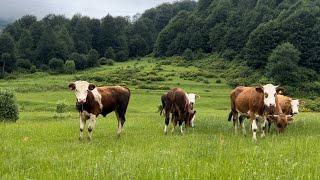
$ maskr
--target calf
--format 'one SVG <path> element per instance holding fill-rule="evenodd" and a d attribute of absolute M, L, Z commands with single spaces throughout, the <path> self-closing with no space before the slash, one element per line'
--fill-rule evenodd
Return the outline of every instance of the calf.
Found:
<path fill-rule="evenodd" d="M 77 81 L 69 84 L 69 90 L 75 90 L 77 103 L 77 109 L 80 114 L 80 135 L 79 139 L 82 140 L 83 138 L 83 132 L 86 124 L 86 120 L 91 119 L 88 128 L 88 132 L 89 134 L 88 139 L 91 140 L 92 138 L 92 131 L 95 127 L 96 119 L 100 113 L 104 117 L 111 112 L 114 111 L 118 120 L 118 129 L 117 136 L 120 137 L 125 120 L 125 116 L 130 97 L 130 91 L 128 87 L 122 86 L 115 86 L 97 87 L 93 84 L 85 81 Z"/>
<path fill-rule="evenodd" d="M 190 126 L 191 121 L 196 111 L 192 110 L 192 107 L 190 103 L 186 92 L 183 90 L 179 88 L 174 88 L 168 92 L 166 97 L 165 112 L 165 127 L 164 131 L 166 135 L 167 133 L 168 125 L 169 123 L 170 113 L 172 114 L 172 118 L 173 128 L 171 132 L 173 132 L 177 123 L 178 121 L 179 123 L 181 133 L 183 133 L 182 127 L 182 123 L 184 122 L 186 127 Z"/>
<path fill-rule="evenodd" d="M 236 126 L 238 116 L 238 112 L 240 112 L 242 116 L 242 120 L 240 122 L 242 127 L 244 128 L 243 121 L 243 117 L 250 117 L 252 130 L 253 134 L 253 140 L 256 140 L 256 133 L 257 129 L 256 118 L 262 119 L 262 137 L 266 136 L 265 135 L 266 117 L 267 113 L 273 112 L 275 117 L 281 120 L 281 118 L 287 118 L 282 115 L 282 113 L 278 103 L 276 94 L 284 91 L 284 89 L 277 86 L 270 84 L 264 86 L 250 87 L 238 87 L 232 92 L 230 96 L 231 100 L 231 112 L 229 115 L 229 121 L 233 115 L 234 120 L 235 128 Z M 243 129 L 244 133 L 246 131 Z M 276 107 L 276 111 L 274 111 Z"/>

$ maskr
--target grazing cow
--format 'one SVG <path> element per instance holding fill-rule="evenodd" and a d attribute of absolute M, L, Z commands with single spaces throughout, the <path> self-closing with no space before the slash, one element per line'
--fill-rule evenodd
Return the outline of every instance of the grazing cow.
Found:
<path fill-rule="evenodd" d="M 88 128 L 88 132 L 89 134 L 88 139 L 91 140 L 92 138 L 92 131 L 95 125 L 97 116 L 100 114 L 104 116 L 104 117 L 111 112 L 114 111 L 118 120 L 118 129 L 117 136 L 120 137 L 125 120 L 125 116 L 130 97 L 130 91 L 128 87 L 122 86 L 115 86 L 97 87 L 93 84 L 85 81 L 77 81 L 69 84 L 69 89 L 75 90 L 77 103 L 76 107 L 80 114 L 80 135 L 79 139 L 82 140 L 83 138 L 83 132 L 86 124 L 86 120 L 91 119 Z"/>
<path fill-rule="evenodd" d="M 195 100 L 201 97 L 198 94 L 190 93 L 186 95 L 189 95 L 187 96 L 191 105 L 192 105 L 192 109 L 194 108 Z M 166 102 L 166 98 L 167 94 L 163 94 L 161 97 L 162 106 L 160 107 L 159 112 L 160 110 L 160 115 L 162 115 L 162 113 L 165 107 Z M 191 127 L 195 127 L 194 126 L 195 114 L 191 121 Z"/>
<path fill-rule="evenodd" d="M 193 117 L 196 112 L 195 110 L 192 110 L 192 107 L 189 101 L 187 93 L 183 90 L 179 88 L 174 88 L 168 92 L 166 97 L 165 112 L 165 127 L 164 131 L 166 135 L 167 133 L 168 125 L 169 123 L 170 113 L 172 114 L 172 118 L 173 128 L 171 132 L 173 132 L 177 123 L 178 121 L 179 123 L 181 133 L 183 133 L 182 127 L 182 123 L 184 122 L 186 127 L 190 126 L 190 123 Z"/>
<path fill-rule="evenodd" d="M 240 121 L 242 128 L 244 128 L 243 121 L 243 117 L 250 117 L 251 122 L 251 126 L 253 134 L 253 140 L 256 140 L 256 135 L 257 127 L 256 118 L 262 119 L 262 137 L 265 137 L 265 132 L 266 120 L 265 116 L 268 115 L 275 117 L 280 123 L 282 120 L 282 118 L 286 119 L 286 116 L 283 115 L 278 103 L 277 97 L 277 93 L 281 93 L 285 90 L 277 86 L 270 84 L 264 86 L 250 87 L 238 87 L 234 90 L 232 92 L 230 96 L 231 98 L 231 114 L 229 114 L 229 121 L 233 115 L 234 121 L 235 127 L 236 127 L 238 116 L 238 112 L 240 112 L 242 116 L 241 115 L 242 120 Z M 243 129 L 244 133 L 246 131 Z"/>
<path fill-rule="evenodd" d="M 304 104 L 304 102 L 297 99 L 291 98 L 287 96 L 281 95 L 277 95 L 277 96 L 279 103 L 280 106 L 283 113 L 283 114 L 287 115 L 288 119 L 288 124 L 292 123 L 294 119 L 292 118 L 294 114 L 298 114 L 299 112 L 299 106 L 300 104 Z M 274 122 L 274 118 L 270 117 L 268 119 L 269 122 L 268 127 L 268 132 L 269 132 L 272 122 Z"/>

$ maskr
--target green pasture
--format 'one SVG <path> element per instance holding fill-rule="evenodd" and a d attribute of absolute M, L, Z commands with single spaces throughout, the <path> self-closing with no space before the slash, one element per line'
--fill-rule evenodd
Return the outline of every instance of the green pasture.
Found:
<path fill-rule="evenodd" d="M 320 140 L 319 124 L 320 118 L 318 113 L 301 113 L 294 116 L 296 121 L 288 127 L 284 134 L 278 134 L 274 126 L 264 139 L 259 136 L 257 142 L 253 142 L 248 121 L 246 121 L 247 135 L 245 136 L 240 132 L 235 133 L 231 122 L 227 121 L 229 110 L 229 93 L 231 89 L 223 83 L 216 83 L 217 78 L 205 78 L 210 83 L 205 83 L 201 81 L 184 80 L 179 77 L 179 73 L 186 71 L 200 71 L 194 67 L 176 67 L 164 64 L 157 75 L 162 76 L 172 73 L 176 74 L 166 77 L 166 81 L 152 82 L 142 82 L 161 86 L 180 87 L 189 92 L 197 93 L 202 97 L 195 103 L 196 115 L 195 128 L 187 129 L 184 134 L 180 134 L 178 128 L 172 134 L 164 135 L 164 117 L 160 116 L 157 110 L 160 103 L 160 96 L 168 90 L 158 89 L 154 90 L 137 88 L 137 86 L 126 83 L 131 88 L 131 97 L 127 113 L 127 119 L 122 136 L 116 139 L 117 121 L 114 113 L 109 114 L 106 118 L 99 116 L 93 134 L 93 141 L 79 141 L 79 116 L 75 109 L 75 94 L 67 88 L 69 83 L 81 76 L 97 73 L 108 73 L 117 68 L 131 66 L 144 66 L 143 71 L 150 71 L 157 65 L 154 60 L 146 59 L 141 62 L 131 61 L 123 63 L 115 63 L 115 66 L 105 66 L 71 75 L 50 75 L 43 73 L 38 73 L 9 80 L 0 80 L 0 87 L 15 90 L 20 110 L 20 119 L 15 123 L 0 123 L 0 179 L 318 179 L 320 175 Z M 67 118 L 54 119 L 56 101 L 65 99 L 69 104 Z M 95 82 L 101 85 L 107 85 L 102 82 Z"/>

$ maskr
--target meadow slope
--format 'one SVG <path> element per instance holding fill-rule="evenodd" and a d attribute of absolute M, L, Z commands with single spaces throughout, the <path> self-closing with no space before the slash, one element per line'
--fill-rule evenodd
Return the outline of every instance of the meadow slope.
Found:
<path fill-rule="evenodd" d="M 146 59 L 140 62 L 132 61 L 121 63 L 117 63 L 113 66 L 105 66 L 81 72 L 74 75 L 50 75 L 43 73 L 21 76 L 11 80 L 0 80 L 0 88 L 9 88 L 15 90 L 20 110 L 20 119 L 15 123 L 0 123 L 0 179 L 76 179 L 80 178 L 101 179 L 317 179 L 320 175 L 319 132 L 320 118 L 318 113 L 301 113 L 295 116 L 296 122 L 289 126 L 283 134 L 278 135 L 275 128 L 271 127 L 271 132 L 264 138 L 258 137 L 258 142 L 252 142 L 252 135 L 249 130 L 249 124 L 246 120 L 247 133 L 246 137 L 240 132 L 235 134 L 231 122 L 226 121 L 229 111 L 229 94 L 231 90 L 224 82 L 219 83 L 217 76 L 199 77 L 195 80 L 189 80 L 181 78 L 180 73 L 191 71 L 195 72 L 202 71 L 194 67 L 178 67 L 167 65 L 158 66 L 153 59 Z M 75 94 L 67 88 L 69 83 L 81 77 L 94 76 L 96 72 L 102 77 L 105 73 L 106 77 L 116 69 L 133 67 L 140 69 L 140 73 L 155 71 L 157 69 L 156 73 L 142 74 L 138 77 L 134 74 L 127 80 L 122 80 L 119 84 L 127 84 L 132 92 L 123 134 L 120 139 L 116 139 L 117 123 L 114 112 L 110 114 L 105 118 L 99 116 L 93 134 L 93 141 L 79 141 L 79 116 L 75 109 Z M 201 98 L 196 101 L 195 107 L 197 111 L 194 129 L 188 129 L 182 136 L 177 129 L 173 134 L 163 135 L 164 119 L 157 111 L 161 95 L 167 91 L 164 87 L 181 87 L 187 91 L 200 94 Z M 53 118 L 56 102 L 64 99 L 69 103 L 67 118 L 57 119 Z M 165 77 L 162 81 L 144 80 L 140 77 L 149 75 Z M 130 83 L 130 78 L 143 80 L 134 83 Z M 100 85 L 107 85 L 108 82 L 95 82 Z M 150 87 L 152 84 L 153 89 L 143 89 L 138 87 Z"/>

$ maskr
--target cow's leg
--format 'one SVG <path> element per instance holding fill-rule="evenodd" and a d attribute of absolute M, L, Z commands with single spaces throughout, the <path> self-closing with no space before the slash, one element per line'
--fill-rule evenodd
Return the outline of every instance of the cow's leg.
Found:
<path fill-rule="evenodd" d="M 81 113 L 80 114 L 80 133 L 79 140 L 82 140 L 83 138 L 84 131 L 86 124 L 86 120 L 88 119 L 83 112 Z"/>
<path fill-rule="evenodd" d="M 233 122 L 235 133 L 237 133 L 238 123 L 238 112 L 234 111 L 236 112 L 232 112 L 233 120 Z"/>
<path fill-rule="evenodd" d="M 180 133 L 183 134 L 183 125 L 182 127 L 183 122 L 180 118 L 179 125 L 180 129 Z"/>
<path fill-rule="evenodd" d="M 257 140 L 256 136 L 257 128 L 258 130 L 256 120 L 255 113 L 250 112 L 250 116 L 251 124 L 253 135 L 253 140 L 256 141 Z"/>
<path fill-rule="evenodd" d="M 173 129 L 172 127 L 171 133 L 173 133 L 177 124 L 177 121 L 176 116 L 175 118 L 173 114 L 172 117 L 173 115 L 172 119 Z"/>
<path fill-rule="evenodd" d="M 114 113 L 116 114 L 118 121 L 118 126 L 117 137 L 119 138 L 123 130 L 123 127 L 126 120 L 125 118 L 125 114 L 124 113 L 116 112 Z"/>
<path fill-rule="evenodd" d="M 95 126 L 96 122 L 96 115 L 92 114 L 90 114 L 90 122 L 88 128 L 88 140 L 92 140 L 92 132 Z"/>
<path fill-rule="evenodd" d="M 164 133 L 167 134 L 169 121 L 170 117 L 170 113 L 167 111 L 165 111 L 165 124 Z"/>
<path fill-rule="evenodd" d="M 266 133 L 266 127 L 267 121 L 265 117 L 266 116 L 259 116 L 258 118 L 262 120 L 261 126 L 262 132 L 261 137 L 265 137 Z"/>
<path fill-rule="evenodd" d="M 245 127 L 244 122 L 245 117 L 242 115 L 241 114 L 239 118 L 240 126 L 241 124 L 243 134 L 246 135 L 246 131 Z"/>

